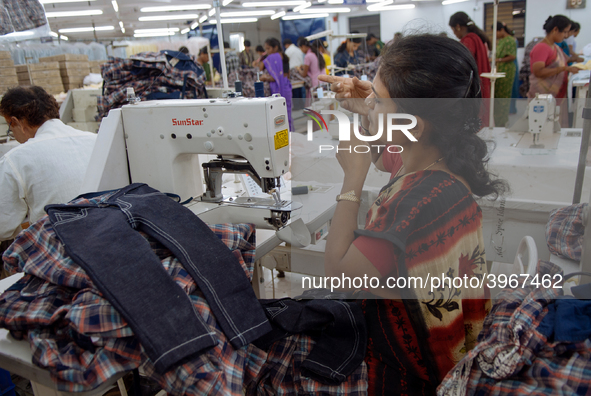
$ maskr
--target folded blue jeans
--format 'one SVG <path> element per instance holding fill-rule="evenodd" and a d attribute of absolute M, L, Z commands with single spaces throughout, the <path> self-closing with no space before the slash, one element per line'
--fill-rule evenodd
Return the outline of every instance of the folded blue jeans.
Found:
<path fill-rule="evenodd" d="M 220 327 L 234 347 L 241 348 L 269 331 L 271 327 L 238 260 L 221 240 L 191 211 L 148 185 L 135 183 L 121 189 L 101 204 L 47 205 L 45 209 L 57 235 L 72 259 L 85 270 L 98 289 L 125 319 L 141 343 L 158 372 L 163 373 L 184 359 L 216 344 L 216 340 L 194 308 L 188 296 L 170 277 L 147 241 L 138 231 L 148 234 L 170 250 L 196 282 L 210 306 Z"/>

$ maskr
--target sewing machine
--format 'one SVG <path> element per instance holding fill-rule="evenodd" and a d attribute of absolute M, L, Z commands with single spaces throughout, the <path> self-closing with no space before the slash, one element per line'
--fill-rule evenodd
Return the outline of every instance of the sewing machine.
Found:
<path fill-rule="evenodd" d="M 111 190 L 136 182 L 145 183 L 161 191 L 178 195 L 181 202 L 190 201 L 186 206 L 206 222 L 254 223 L 259 228 L 279 230 L 287 225 L 292 211 L 301 208 L 301 204 L 280 199 L 280 177 L 289 171 L 289 131 L 285 98 L 275 95 L 268 98 L 240 98 L 150 101 L 127 105 L 113 110 L 102 121 L 95 149 L 92 155 L 82 192 Z M 222 195 L 222 176 L 226 173 L 248 174 L 270 197 L 248 197 L 226 196 Z M 204 161 L 202 155 L 209 155 L 216 158 Z"/>
<path fill-rule="evenodd" d="M 559 133 L 561 129 L 559 116 L 561 107 L 556 105 L 556 99 L 550 94 L 536 94 L 536 97 L 529 102 L 527 111 L 522 116 L 508 131 L 511 132 L 528 132 L 532 134 L 533 140 L 532 145 L 523 138 L 516 146 L 520 148 L 541 149 L 556 149 L 558 145 L 558 141 L 560 137 Z"/>

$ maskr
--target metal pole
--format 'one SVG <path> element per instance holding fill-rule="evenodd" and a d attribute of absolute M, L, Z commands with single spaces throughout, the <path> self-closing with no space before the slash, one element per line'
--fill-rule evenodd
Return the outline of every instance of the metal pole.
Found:
<path fill-rule="evenodd" d="M 573 198 L 573 204 L 580 203 L 581 196 L 583 187 L 587 153 L 589 148 L 589 144 L 591 136 L 591 89 L 588 89 L 585 106 L 582 113 L 583 119 L 584 117 L 580 151 L 575 182 L 575 186 Z"/>
<path fill-rule="evenodd" d="M 497 48 L 496 33 L 495 35 L 498 18 L 498 8 L 499 0 L 495 0 L 493 7 L 493 24 L 492 57 L 491 72 L 493 76 L 491 80 L 491 86 L 489 123 L 489 128 L 491 129 L 495 127 L 494 120 L 494 99 L 496 75 L 496 46 Z"/>
<path fill-rule="evenodd" d="M 225 60 L 225 52 L 223 42 L 223 36 L 221 20 L 220 13 L 221 15 L 220 8 L 220 0 L 214 0 L 213 4 L 216 10 L 216 18 L 217 24 L 216 22 L 217 30 L 218 44 L 220 51 L 220 61 L 222 70 L 222 74 L 223 84 L 224 89 L 229 89 L 227 72 Z"/>

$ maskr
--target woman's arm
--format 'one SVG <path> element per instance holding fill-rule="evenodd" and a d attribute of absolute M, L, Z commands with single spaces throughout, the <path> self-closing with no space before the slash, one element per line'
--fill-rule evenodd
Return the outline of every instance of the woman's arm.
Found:
<path fill-rule="evenodd" d="M 305 64 L 299 67 L 300 73 L 303 77 L 307 77 L 309 69 L 309 66 Z"/>
<path fill-rule="evenodd" d="M 502 58 L 497 58 L 496 62 L 499 63 L 506 63 L 513 62 L 516 58 L 516 56 L 512 55 L 508 55 Z"/>
<path fill-rule="evenodd" d="M 275 82 L 275 80 L 271 75 L 267 74 L 264 74 L 260 76 L 260 81 L 267 82 Z"/>
<path fill-rule="evenodd" d="M 552 68 L 546 67 L 544 62 L 536 62 L 531 65 L 531 71 L 536 77 L 541 78 L 547 78 L 555 76 L 567 70 L 568 68 L 567 66 L 559 67 Z"/>

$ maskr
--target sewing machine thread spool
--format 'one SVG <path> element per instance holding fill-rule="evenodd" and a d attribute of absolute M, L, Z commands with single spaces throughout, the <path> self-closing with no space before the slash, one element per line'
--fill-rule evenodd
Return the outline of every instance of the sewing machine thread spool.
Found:
<path fill-rule="evenodd" d="M 240 94 L 242 94 L 242 82 L 238 80 L 236 81 L 235 82 L 235 91 L 237 95 Z"/>
<path fill-rule="evenodd" d="M 264 83 L 261 81 L 257 81 L 254 83 L 255 91 L 255 97 L 265 97 L 264 88 Z"/>

